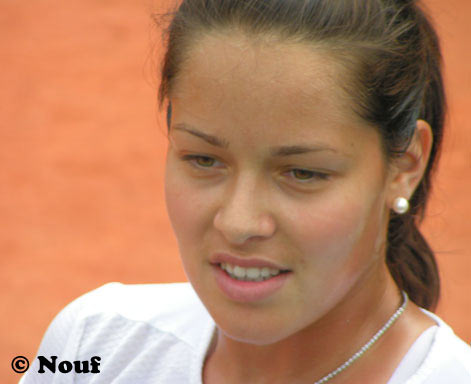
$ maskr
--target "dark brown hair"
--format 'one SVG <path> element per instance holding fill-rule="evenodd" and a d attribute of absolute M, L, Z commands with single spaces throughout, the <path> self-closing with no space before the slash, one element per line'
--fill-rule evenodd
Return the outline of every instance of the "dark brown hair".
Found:
<path fill-rule="evenodd" d="M 392 212 L 388 228 L 387 265 L 398 287 L 406 291 L 412 300 L 421 307 L 434 310 L 438 302 L 440 290 L 439 274 L 434 254 L 416 225 L 422 221 L 431 184 L 431 176 L 436 166 L 441 145 L 446 106 L 441 70 L 441 56 L 438 38 L 427 16 L 414 0 L 182 0 L 175 10 L 164 15 L 155 15 L 154 20 L 159 23 L 170 15 L 170 23 L 164 30 L 165 54 L 161 64 L 161 80 L 158 97 L 160 109 L 170 94 L 190 48 L 202 37 L 216 31 L 242 31 L 250 36 L 277 36 L 280 41 L 293 41 L 315 45 L 322 44 L 351 74 L 351 81 L 345 86 L 355 103 L 355 112 L 367 122 L 375 126 L 381 134 L 386 158 L 390 160 L 400 155 L 406 150 L 415 131 L 417 119 L 422 119 L 430 123 L 433 133 L 433 145 L 425 173 L 410 201 L 410 211 L 400 216 Z M 170 128 L 171 108 L 169 103 L 167 112 L 168 124 Z"/>

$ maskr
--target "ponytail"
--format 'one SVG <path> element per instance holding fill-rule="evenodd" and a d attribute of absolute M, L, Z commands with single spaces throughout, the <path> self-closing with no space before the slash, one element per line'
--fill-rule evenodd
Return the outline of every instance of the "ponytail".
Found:
<path fill-rule="evenodd" d="M 409 214 L 400 215 L 393 213 L 389 223 L 388 234 L 388 243 L 386 261 L 388 268 L 398 287 L 407 292 L 411 300 L 419 306 L 433 311 L 436 307 L 439 299 L 440 287 L 440 282 L 438 269 L 434 254 L 419 230 L 413 216 Z"/>

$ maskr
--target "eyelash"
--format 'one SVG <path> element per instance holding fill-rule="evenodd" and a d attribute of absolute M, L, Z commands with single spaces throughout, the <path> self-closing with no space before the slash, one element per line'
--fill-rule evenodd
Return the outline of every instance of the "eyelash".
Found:
<path fill-rule="evenodd" d="M 295 178 L 298 182 L 306 184 L 312 182 L 316 180 L 326 180 L 331 176 L 326 173 L 319 172 L 298 168 L 292 168 L 288 172 L 299 171 L 311 173 L 312 177 L 308 179 L 299 179 Z M 184 155 L 180 158 L 184 161 L 189 162 L 193 166 L 199 169 L 209 169 L 213 166 L 200 166 L 192 162 L 195 160 L 202 159 L 206 159 L 217 160 L 209 156 L 197 155 Z"/>

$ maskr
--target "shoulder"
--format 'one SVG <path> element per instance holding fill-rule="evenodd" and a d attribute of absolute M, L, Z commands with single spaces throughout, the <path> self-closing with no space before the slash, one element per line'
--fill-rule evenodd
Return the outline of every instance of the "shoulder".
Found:
<path fill-rule="evenodd" d="M 454 333 L 451 327 L 436 315 L 423 309 L 420 309 L 426 314 L 437 322 L 438 326 L 435 336 L 430 349 L 427 355 L 416 373 L 407 382 L 407 384 L 436 384 L 448 382 L 455 384 L 460 384 L 471 383 L 471 346 L 467 344 Z"/>
<path fill-rule="evenodd" d="M 163 381 L 163 375 L 169 373 L 165 366 L 179 361 L 197 364 L 211 335 L 214 326 L 214 322 L 189 283 L 149 284 L 126 285 L 119 283 L 109 283 L 79 297 L 66 306 L 53 320 L 43 338 L 37 356 L 58 356 L 58 360 L 79 361 L 89 360 L 93 356 L 100 356 L 102 363 L 103 377 L 126 379 L 130 382 L 144 382 L 134 376 L 145 371 L 154 379 Z M 39 357 L 25 376 L 25 384 L 29 379 L 38 380 L 30 371 L 39 371 Z M 54 376 L 40 375 L 48 383 Z M 172 373 L 172 381 L 176 375 L 185 372 L 183 368 L 177 372 Z"/>
<path fill-rule="evenodd" d="M 143 326 L 171 334 L 191 344 L 193 332 L 187 332 L 189 323 L 195 326 L 202 323 L 207 323 L 210 319 L 209 315 L 193 289 L 190 283 L 146 284 L 137 284 L 129 285 L 113 282 L 100 287 L 81 296 L 68 305 L 57 317 L 54 321 L 58 325 L 67 326 L 82 324 L 98 333 L 103 329 L 120 324 L 127 327 Z"/>
<path fill-rule="evenodd" d="M 167 326 L 167 319 L 172 316 L 181 315 L 182 311 L 193 312 L 197 315 L 206 316 L 204 307 L 192 287 L 189 283 L 147 284 L 125 284 L 113 282 L 104 285 L 79 297 L 65 308 L 74 313 L 80 319 L 93 317 L 97 315 L 118 315 L 127 319 L 135 321 L 147 322 L 154 327 Z"/>

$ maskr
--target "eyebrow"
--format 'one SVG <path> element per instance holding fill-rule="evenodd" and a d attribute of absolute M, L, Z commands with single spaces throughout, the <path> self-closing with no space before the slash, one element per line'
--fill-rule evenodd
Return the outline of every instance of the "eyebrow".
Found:
<path fill-rule="evenodd" d="M 173 125 L 171 129 L 179 130 L 187 132 L 197 137 L 202 139 L 211 145 L 227 149 L 229 146 L 229 142 L 223 139 L 221 139 L 213 135 L 208 134 L 204 133 L 185 123 L 179 123 L 174 125 Z"/>
<path fill-rule="evenodd" d="M 324 146 L 314 146 L 294 145 L 289 146 L 278 146 L 269 148 L 271 156 L 276 157 L 281 157 L 309 153 L 313 152 L 328 151 L 338 153 L 338 151 L 330 147 Z M 183 131 L 193 135 L 214 146 L 227 149 L 229 147 L 229 143 L 227 140 L 202 132 L 191 126 L 185 123 L 178 123 L 172 126 L 173 129 Z"/>

